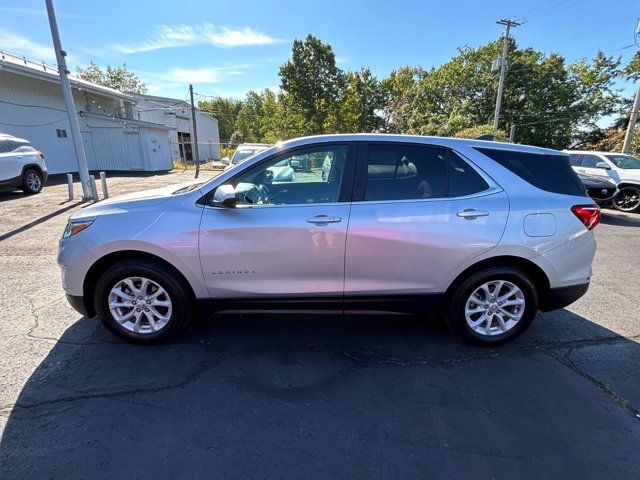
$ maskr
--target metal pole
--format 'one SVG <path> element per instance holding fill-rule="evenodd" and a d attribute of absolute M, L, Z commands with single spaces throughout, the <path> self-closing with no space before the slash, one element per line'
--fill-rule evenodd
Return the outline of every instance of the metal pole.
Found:
<path fill-rule="evenodd" d="M 103 198 L 105 199 L 109 198 L 108 190 L 107 186 L 106 175 L 104 171 L 100 171 L 100 177 L 102 186 Z"/>
<path fill-rule="evenodd" d="M 194 103 L 193 94 L 193 88 L 190 83 L 189 88 L 191 104 L 192 123 L 193 143 L 193 147 L 194 147 L 192 151 L 194 155 L 195 159 L 196 166 L 195 173 L 195 178 L 197 179 L 199 175 L 200 165 L 199 155 L 198 148 L 197 129 L 196 124 L 196 111 Z"/>
<path fill-rule="evenodd" d="M 89 181 L 89 173 L 78 120 L 73 99 L 71 88 L 68 77 L 68 72 L 65 58 L 66 53 L 62 48 L 52 0 L 45 0 L 51 32 L 55 52 L 57 61 L 62 91 L 67 111 L 70 127 L 70 131 L 76 155 L 81 182 L 84 200 L 89 199 L 91 195 Z"/>
<path fill-rule="evenodd" d="M 505 33 L 503 40 L 503 50 L 501 60 L 500 73 L 496 103 L 494 117 L 493 128 L 494 132 L 498 130 L 499 118 L 504 85 L 506 70 L 508 47 L 508 43 L 510 28 L 512 26 L 519 26 L 521 23 L 506 19 L 500 19 L 497 23 L 506 26 Z"/>
<path fill-rule="evenodd" d="M 622 151 L 623 154 L 630 154 L 632 145 L 632 141 L 634 136 L 636 124 L 638 118 L 640 107 L 640 85 L 637 89 L 632 109 L 629 120 L 627 131 L 626 133 Z"/>
<path fill-rule="evenodd" d="M 68 198 L 71 202 L 74 198 L 73 176 L 72 174 L 67 174 L 68 192 Z"/>
<path fill-rule="evenodd" d="M 90 175 L 89 178 L 92 194 L 94 202 L 98 202 L 99 201 L 99 197 L 95 179 L 95 175 Z"/>
<path fill-rule="evenodd" d="M 509 142 L 512 143 L 514 143 L 515 134 L 516 130 L 516 125 L 514 124 L 512 124 L 510 128 Z"/>

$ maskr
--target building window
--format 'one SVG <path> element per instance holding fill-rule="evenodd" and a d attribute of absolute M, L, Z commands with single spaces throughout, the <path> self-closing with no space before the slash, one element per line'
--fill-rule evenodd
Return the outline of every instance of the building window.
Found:
<path fill-rule="evenodd" d="M 186 132 L 178 132 L 178 139 L 180 155 L 182 162 L 188 163 L 193 162 L 192 147 L 191 137 L 190 133 Z"/>
<path fill-rule="evenodd" d="M 56 129 L 56 134 L 57 138 L 68 138 L 66 129 Z"/>

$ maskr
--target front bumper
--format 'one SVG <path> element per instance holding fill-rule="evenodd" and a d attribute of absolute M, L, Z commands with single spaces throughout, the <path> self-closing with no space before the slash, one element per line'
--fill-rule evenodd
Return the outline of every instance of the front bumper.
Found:
<path fill-rule="evenodd" d="M 90 317 L 92 315 L 89 311 L 85 303 L 84 297 L 80 296 L 76 296 L 68 294 L 66 294 L 67 300 L 72 307 L 79 313 L 84 316 Z"/>
<path fill-rule="evenodd" d="M 563 287 L 555 288 L 551 288 L 539 308 L 542 311 L 549 311 L 564 308 L 577 300 L 587 292 L 590 284 L 586 283 Z"/>

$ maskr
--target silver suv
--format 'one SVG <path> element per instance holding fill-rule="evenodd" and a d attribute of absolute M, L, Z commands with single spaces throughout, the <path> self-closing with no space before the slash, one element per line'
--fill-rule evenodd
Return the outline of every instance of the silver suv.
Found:
<path fill-rule="evenodd" d="M 44 161 L 44 154 L 33 147 L 28 140 L 23 139 L 4 134 L 0 134 L 0 189 L 14 189 L 19 188 L 28 194 L 35 194 L 41 191 L 48 175 L 47 168 Z"/>
<path fill-rule="evenodd" d="M 492 345 L 514 339 L 530 325 L 537 312 L 565 307 L 584 294 L 588 288 L 596 245 L 592 231 L 600 219 L 600 210 L 588 196 L 564 153 L 540 148 L 475 140 L 386 135 L 335 135 L 303 138 L 281 143 L 226 171 L 210 181 L 126 195 L 97 203 L 72 216 L 61 240 L 58 261 L 62 269 L 62 283 L 70 302 L 82 315 L 98 315 L 111 331 L 131 341 L 150 343 L 165 339 L 179 331 L 192 317 L 198 304 L 207 306 L 207 312 L 233 309 L 360 310 L 415 312 L 440 312 L 454 331 L 467 341 Z M 300 172 L 290 181 L 273 181 L 272 166 L 301 155 L 309 157 L 309 172 Z M 323 174 L 326 157 L 331 158 L 330 172 Z"/>

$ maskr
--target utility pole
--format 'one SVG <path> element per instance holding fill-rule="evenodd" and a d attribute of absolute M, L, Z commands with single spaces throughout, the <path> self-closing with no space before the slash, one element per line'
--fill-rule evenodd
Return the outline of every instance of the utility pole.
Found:
<path fill-rule="evenodd" d="M 87 200 L 92 197 L 87 162 L 82 139 L 78 120 L 70 84 L 68 77 L 69 72 L 67 68 L 65 57 L 66 53 L 62 48 L 52 0 L 45 0 L 52 38 L 56 56 L 62 91 L 67 111 L 70 127 L 70 131 L 76 156 L 83 194 L 83 200 Z"/>
<path fill-rule="evenodd" d="M 500 73 L 494 118 L 493 127 L 494 132 L 498 130 L 499 117 L 505 78 L 507 58 L 509 33 L 512 26 L 516 27 L 522 24 L 522 22 L 518 22 L 508 19 L 500 19 L 497 23 L 505 26 L 505 34 L 503 38 L 503 52 L 501 57 L 499 57 L 500 69 Z"/>
<path fill-rule="evenodd" d="M 635 130 L 640 108 L 640 87 L 638 87 L 633 104 L 632 111 L 631 111 L 622 151 L 623 154 L 630 154 L 631 150 L 632 142 L 634 136 Z"/>
<path fill-rule="evenodd" d="M 196 166 L 195 173 L 195 178 L 197 179 L 199 175 L 200 165 L 198 146 L 197 132 L 196 123 L 196 110 L 194 102 L 193 93 L 193 87 L 190 83 L 189 88 L 191 104 L 191 108 L 193 136 L 193 146 L 192 153 L 194 154 Z"/>
<path fill-rule="evenodd" d="M 516 124 L 512 124 L 510 128 L 509 142 L 512 143 L 514 143 L 515 134 L 516 130 Z"/>

